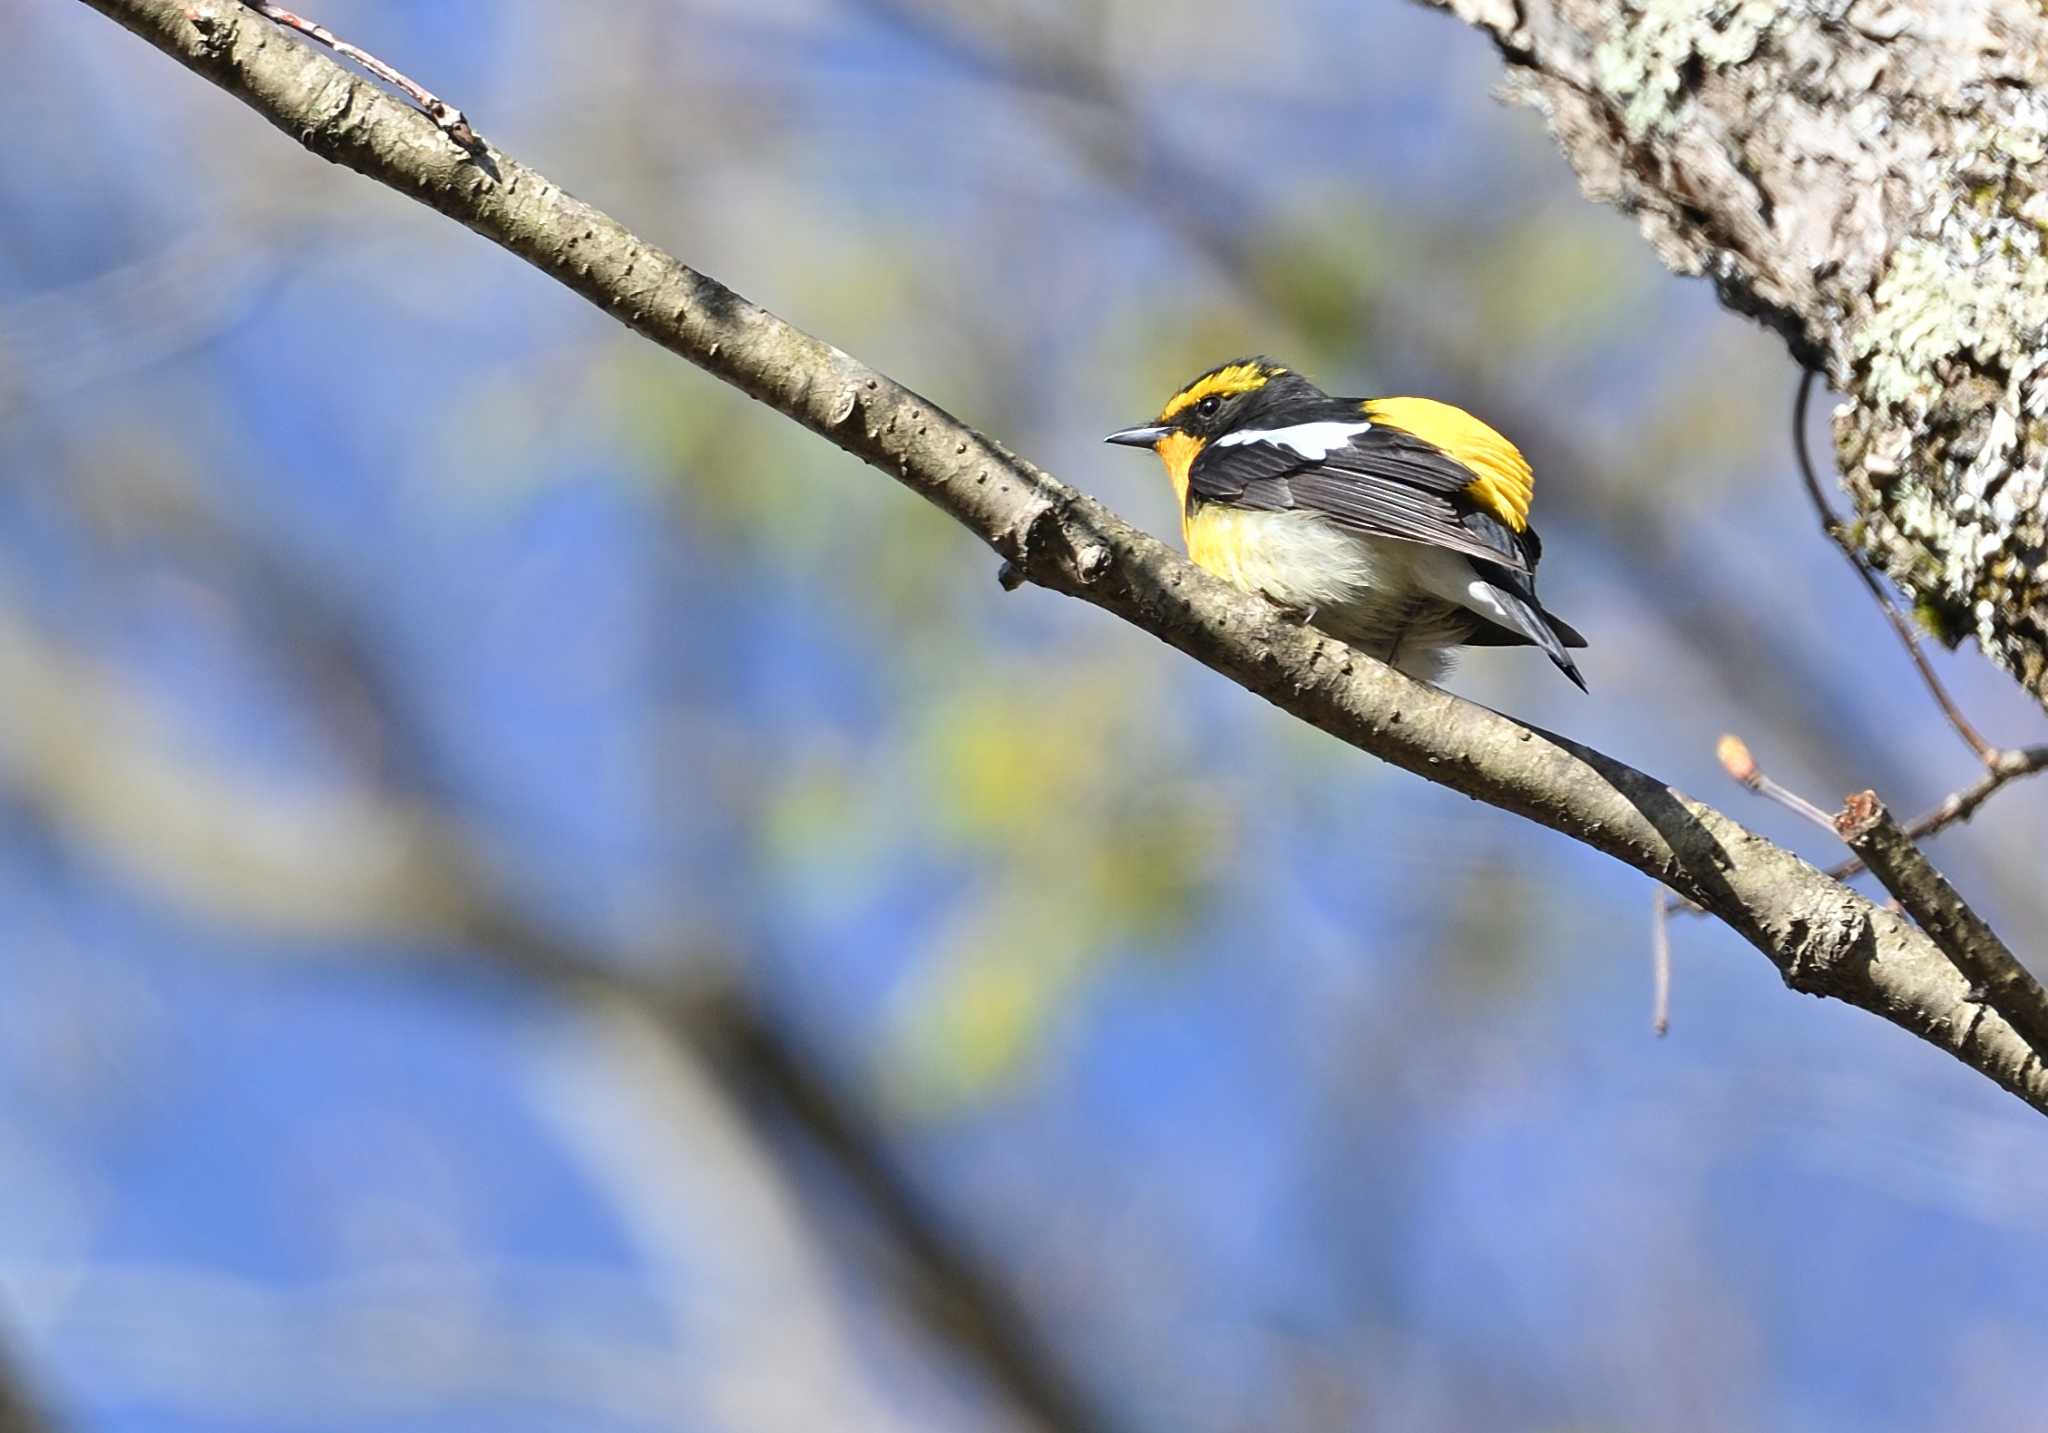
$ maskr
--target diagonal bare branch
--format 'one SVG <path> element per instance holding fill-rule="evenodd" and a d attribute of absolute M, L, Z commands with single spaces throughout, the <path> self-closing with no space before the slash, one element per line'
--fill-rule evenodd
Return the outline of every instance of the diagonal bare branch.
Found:
<path fill-rule="evenodd" d="M 1989 926 L 1917 848 L 1872 791 L 1850 796 L 1835 824 L 1840 835 L 1915 920 L 1971 978 L 1977 994 L 2039 1048 L 2048 1048 L 2048 993 Z"/>
<path fill-rule="evenodd" d="M 1765 954 L 1794 989 L 1843 999 L 1901 1025 L 2048 1113 L 2048 1063 L 2009 1023 L 1970 1004 L 1972 982 L 1921 932 L 1719 812 L 1604 754 L 1409 680 L 1209 577 L 1151 538 L 908 389 L 682 264 L 507 154 L 456 154 L 433 123 L 298 43 L 280 37 L 229 0 L 85 0 L 239 99 L 309 150 L 421 201 L 520 256 L 631 327 L 899 480 L 963 524 L 1028 582 L 1084 600 L 1132 623 L 1306 722 L 1410 772 L 1552 828 L 1653 876 L 1718 916 Z"/>

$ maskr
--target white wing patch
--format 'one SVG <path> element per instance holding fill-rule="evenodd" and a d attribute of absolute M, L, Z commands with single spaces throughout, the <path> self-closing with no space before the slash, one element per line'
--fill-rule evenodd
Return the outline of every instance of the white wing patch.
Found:
<path fill-rule="evenodd" d="M 1370 430 L 1373 424 L 1367 422 L 1351 423 L 1331 420 L 1307 423 L 1272 429 L 1252 429 L 1233 431 L 1215 439 L 1217 446 L 1225 446 L 1263 443 L 1286 447 L 1308 460 L 1323 461 L 1332 452 L 1349 444 L 1352 439 Z"/>
<path fill-rule="evenodd" d="M 1526 621 L 1504 599 L 1500 590 L 1477 575 L 1470 559 L 1461 554 L 1438 548 L 1426 548 L 1416 556 L 1414 571 L 1414 581 L 1431 595 L 1483 617 L 1510 631 L 1536 638 Z"/>
<path fill-rule="evenodd" d="M 1480 579 L 1475 579 L 1466 586 L 1467 596 L 1463 604 L 1472 610 L 1492 619 L 1512 631 L 1522 631 L 1525 624 L 1518 620 L 1502 600 L 1498 591 L 1492 584 Z"/>

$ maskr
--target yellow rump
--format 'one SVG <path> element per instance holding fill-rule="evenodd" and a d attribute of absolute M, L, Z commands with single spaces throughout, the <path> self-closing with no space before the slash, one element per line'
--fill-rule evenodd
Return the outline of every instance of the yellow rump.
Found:
<path fill-rule="evenodd" d="M 1533 473 L 1527 461 L 1511 442 L 1484 422 L 1456 406 L 1426 398 L 1400 397 L 1368 400 L 1362 409 L 1370 420 L 1404 431 L 1439 448 L 1473 472 L 1473 482 L 1463 490 L 1475 503 L 1517 532 L 1525 529 L 1533 496 Z"/>

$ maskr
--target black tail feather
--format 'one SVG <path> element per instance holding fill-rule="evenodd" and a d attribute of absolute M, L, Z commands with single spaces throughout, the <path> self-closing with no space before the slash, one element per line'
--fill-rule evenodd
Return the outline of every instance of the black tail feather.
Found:
<path fill-rule="evenodd" d="M 1504 626 L 1483 619 L 1480 627 L 1468 641 L 1469 645 L 1507 645 L 1532 644 L 1541 648 L 1554 664 L 1583 692 L 1588 690 L 1585 681 L 1567 653 L 1567 648 L 1585 648 L 1586 639 L 1568 624 L 1550 614 L 1529 597 L 1524 597 L 1495 582 L 1485 584 L 1513 626 Z"/>

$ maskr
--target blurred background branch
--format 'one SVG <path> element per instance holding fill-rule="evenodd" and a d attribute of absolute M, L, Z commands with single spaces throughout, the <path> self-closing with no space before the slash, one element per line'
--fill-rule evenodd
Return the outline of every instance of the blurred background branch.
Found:
<path fill-rule="evenodd" d="M 47 1415 L 38 1396 L 28 1381 L 17 1357 L 11 1348 L 0 1348 L 0 1433 L 57 1433 L 62 1426 Z"/>
<path fill-rule="evenodd" d="M 618 1052 L 664 1039 L 674 1048 L 629 1085 L 671 1091 L 667 1108 L 696 1115 L 677 1129 L 697 1180 L 722 1167 L 764 1189 L 785 1180 L 762 1169 L 764 1130 L 784 1123 L 827 1163 L 879 1232 L 883 1264 L 906 1312 L 981 1368 L 1039 1427 L 1080 1430 L 1106 1427 L 1012 1297 L 893 1164 L 878 1124 L 849 1101 L 731 982 L 746 960 L 733 950 L 609 951 L 580 946 L 523 914 L 464 825 L 435 807 L 428 790 L 326 791 L 295 798 L 204 765 L 171 734 L 146 693 L 68 659 L 25 623 L 17 603 L 0 603 L 0 678 L 13 714 L 0 753 L 6 790 L 81 854 L 219 927 L 309 946 L 396 942 L 406 949 L 456 946 L 586 1009 L 601 1027 L 595 1042 Z M 316 685 L 366 699 L 391 771 L 424 774 L 438 766 L 367 648 L 293 576 L 237 542 L 232 524 L 189 512 L 206 530 L 211 571 L 230 580 L 271 623 L 277 661 L 322 673 Z M 837 1422 L 870 1401 L 867 1393 L 826 1382 L 795 1427 Z M 809 1239 L 793 1209 L 775 1240 L 747 1237 L 747 1280 L 773 1282 L 762 1262 L 769 1247 L 793 1249 Z M 740 1189 L 717 1201 L 720 1207 L 765 1212 L 778 1200 Z M 816 1288 L 791 1291 L 790 1312 L 830 1304 Z M 652 1211 L 662 1199 L 658 1186 L 639 1192 L 633 1204 Z M 815 1351 L 803 1359 L 818 1381 L 832 1364 Z M 781 1374 L 757 1369 L 754 1387 L 774 1388 Z M 795 1340 L 799 1326 L 785 1313 L 780 1338 Z M 710 1127 L 727 1129 L 715 1147 L 707 1142 Z M 879 1427 L 873 1410 L 851 1421 Z"/>

